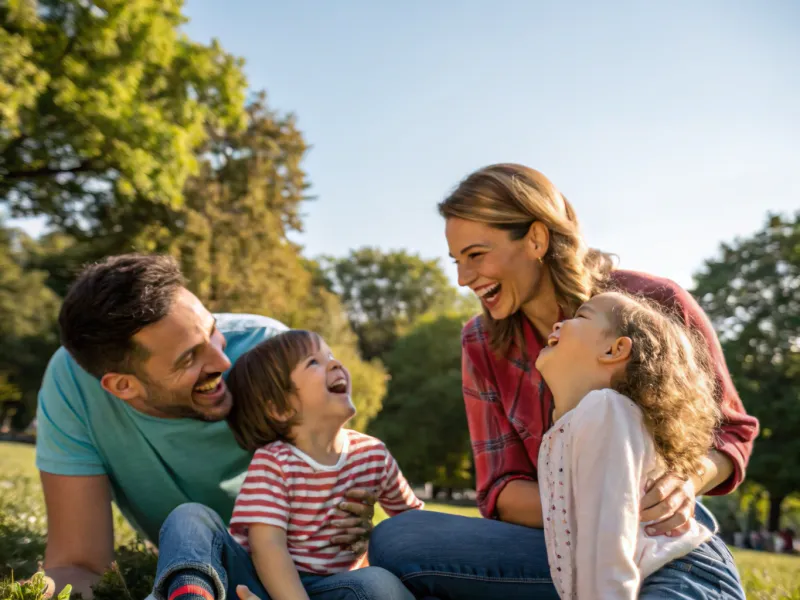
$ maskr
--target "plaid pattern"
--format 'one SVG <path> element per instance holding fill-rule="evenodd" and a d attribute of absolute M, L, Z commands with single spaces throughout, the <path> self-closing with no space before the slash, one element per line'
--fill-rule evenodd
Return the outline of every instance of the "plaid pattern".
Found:
<path fill-rule="evenodd" d="M 499 358 L 492 353 L 481 316 L 469 320 L 462 333 L 462 376 L 463 392 L 476 470 L 478 507 L 484 517 L 495 518 L 497 498 L 507 483 L 515 479 L 536 480 L 539 448 L 543 436 L 552 424 L 552 396 L 538 371 L 533 366 L 544 343 L 526 319 L 524 334 L 526 353 L 515 344 L 505 357 Z M 648 297 L 671 310 L 676 311 L 689 326 L 698 330 L 708 343 L 716 371 L 723 421 L 717 435 L 716 448 L 730 457 L 734 465 L 734 474 L 726 481 L 708 494 L 721 495 L 732 492 L 744 479 L 745 471 L 759 427 L 757 420 L 746 413 L 728 372 L 719 342 L 708 318 L 691 295 L 672 281 L 636 272 L 619 270 L 612 273 L 612 283 L 623 290 Z"/>

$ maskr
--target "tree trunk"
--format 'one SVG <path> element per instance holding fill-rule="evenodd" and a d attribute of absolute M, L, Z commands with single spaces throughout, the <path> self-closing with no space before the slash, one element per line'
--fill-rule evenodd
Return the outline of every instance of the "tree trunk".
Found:
<path fill-rule="evenodd" d="M 785 494 L 776 494 L 770 493 L 770 510 L 768 524 L 768 530 L 771 532 L 779 531 L 781 511 L 781 505 L 785 497 Z"/>

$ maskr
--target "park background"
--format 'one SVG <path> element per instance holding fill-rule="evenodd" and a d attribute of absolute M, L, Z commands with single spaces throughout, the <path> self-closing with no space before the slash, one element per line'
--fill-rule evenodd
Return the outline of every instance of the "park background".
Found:
<path fill-rule="evenodd" d="M 670 277 L 693 292 L 717 328 L 738 392 L 762 428 L 744 485 L 734 495 L 704 499 L 721 521 L 724 535 L 800 528 L 800 177 L 800 37 L 800 5 L 795 2 L 674 2 L 669 5 L 517 2 L 293 3 L 193 0 L 3 0 L 0 9 L 0 425 L 8 442 L 0 442 L 0 577 L 31 575 L 41 557 L 46 526 L 31 445 L 39 380 L 58 339 L 56 320 L 59 303 L 80 265 L 108 254 L 133 250 L 170 253 L 180 260 L 192 288 L 212 311 L 255 312 L 322 333 L 353 372 L 357 415 L 354 426 L 385 439 L 411 481 L 440 495 L 433 508 L 478 514 L 469 506 L 473 472 L 460 385 L 460 328 L 479 308 L 475 299 L 458 290 L 435 205 L 468 171 L 493 162 L 514 160 L 547 173 L 575 207 L 590 245 L 618 254 L 621 266 Z M 751 598 L 800 598 L 800 558 L 743 550 L 736 553 Z M 146 587 L 152 556 L 119 519 L 120 570 L 106 581 L 109 597 L 119 597 L 120 575 L 134 598 Z"/>

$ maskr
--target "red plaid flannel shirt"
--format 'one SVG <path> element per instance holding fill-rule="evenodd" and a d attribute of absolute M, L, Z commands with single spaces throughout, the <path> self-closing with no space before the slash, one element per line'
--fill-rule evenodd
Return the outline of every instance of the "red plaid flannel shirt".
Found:
<path fill-rule="evenodd" d="M 515 479 L 536 480 L 539 448 L 543 435 L 552 424 L 552 396 L 534 364 L 544 344 L 526 319 L 524 335 L 529 359 L 525 360 L 519 347 L 514 344 L 506 357 L 498 358 L 491 351 L 487 332 L 479 315 L 466 324 L 462 333 L 462 376 L 463 390 L 476 470 L 478 507 L 484 517 L 497 518 L 496 501 L 507 483 Z M 636 272 L 619 270 L 612 273 L 612 280 L 617 286 L 630 292 L 644 295 L 681 314 L 685 322 L 699 331 L 709 344 L 716 371 L 723 421 L 717 435 L 716 449 L 730 457 L 734 465 L 734 472 L 729 479 L 708 493 L 712 495 L 723 495 L 731 492 L 742 482 L 754 439 L 759 431 L 758 421 L 746 413 L 728 372 L 719 342 L 708 318 L 691 295 L 672 281 Z"/>

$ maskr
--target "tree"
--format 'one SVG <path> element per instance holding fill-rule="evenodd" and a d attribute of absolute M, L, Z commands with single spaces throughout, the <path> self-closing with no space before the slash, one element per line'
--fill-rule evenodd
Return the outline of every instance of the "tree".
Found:
<path fill-rule="evenodd" d="M 0 223 L 0 340 L 0 406 L 6 402 L 14 402 L 15 412 L 13 423 L 14 429 L 24 429 L 34 417 L 37 394 L 40 381 L 52 352 L 58 347 L 57 318 L 59 299 L 45 284 L 47 273 L 27 268 L 24 244 L 29 241 L 23 233 L 5 228 Z"/>
<path fill-rule="evenodd" d="M 720 256 L 706 261 L 703 269 L 696 277 L 695 295 L 717 329 L 734 383 L 748 412 L 759 419 L 761 428 L 748 469 L 748 475 L 767 489 L 770 495 L 769 528 L 778 529 L 781 505 L 786 496 L 800 489 L 800 473 L 797 468 L 800 451 L 800 370 L 800 211 L 792 217 L 769 215 L 765 227 L 751 237 L 722 245 Z"/>
<path fill-rule="evenodd" d="M 398 339 L 394 347 L 386 356 L 386 364 L 391 374 L 388 392 L 380 414 L 369 426 L 369 432 L 383 440 L 402 466 L 404 472 L 411 481 L 428 482 L 449 488 L 474 486 L 471 446 L 461 388 L 461 354 L 460 333 L 470 314 L 449 312 L 441 315 L 430 314 L 422 316 L 408 333 Z"/>
<path fill-rule="evenodd" d="M 265 94 L 260 93 L 246 107 L 246 127 L 212 131 L 202 149 L 199 174 L 188 181 L 185 193 L 185 204 L 170 217 L 170 227 L 160 226 L 150 232 L 151 239 L 180 260 L 190 287 L 211 311 L 250 312 L 274 317 L 293 327 L 314 330 L 322 335 L 351 372 L 357 415 L 352 425 L 362 429 L 379 410 L 386 389 L 384 368 L 377 362 L 364 362 L 358 354 L 357 341 L 338 297 L 321 285 L 312 262 L 302 260 L 301 247 L 287 239 L 290 232 L 301 232 L 300 206 L 307 199 L 307 178 L 301 166 L 307 147 L 292 115 L 280 115 L 268 108 Z"/>
<path fill-rule="evenodd" d="M 177 30 L 185 20 L 181 13 L 182 0 L 39 0 L 9 0 L 0 5 L 0 197 L 16 216 L 45 215 L 54 228 L 83 240 L 92 239 L 97 256 L 132 248 L 150 250 L 147 237 L 139 234 L 147 225 L 169 219 L 170 212 L 182 204 L 184 183 L 197 169 L 196 149 L 205 141 L 206 131 L 242 125 L 245 79 L 241 71 L 242 61 L 225 53 L 216 41 L 207 47 L 190 41 Z"/>
<path fill-rule="evenodd" d="M 320 261 L 322 274 L 329 289 L 340 295 L 349 315 L 351 325 L 358 336 L 361 352 L 367 358 L 384 357 L 404 329 L 425 313 L 450 309 L 459 303 L 460 297 L 450 284 L 437 260 L 427 260 L 403 250 L 384 252 L 376 248 L 367 247 L 352 251 L 346 258 L 323 257 Z"/>

